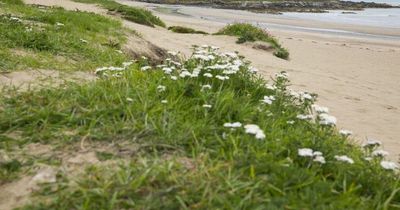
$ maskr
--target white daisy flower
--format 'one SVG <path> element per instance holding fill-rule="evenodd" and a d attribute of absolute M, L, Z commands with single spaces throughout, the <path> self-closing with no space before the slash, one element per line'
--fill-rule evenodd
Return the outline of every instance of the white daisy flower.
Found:
<path fill-rule="evenodd" d="M 188 76 L 189 77 L 193 75 L 189 72 L 187 71 L 182 71 L 179 76 L 182 78 L 184 78 Z"/>
<path fill-rule="evenodd" d="M 152 66 L 143 66 L 142 68 L 141 66 L 141 71 L 146 71 L 152 68 L 150 67 Z"/>
<path fill-rule="evenodd" d="M 160 92 L 162 92 L 166 90 L 166 86 L 160 85 L 158 87 L 157 85 L 157 90 Z"/>
<path fill-rule="evenodd" d="M 135 62 L 130 61 L 128 62 L 124 62 L 121 64 L 125 67 L 127 67 L 133 64 Z"/>
<path fill-rule="evenodd" d="M 275 97 L 273 96 L 264 96 L 264 99 L 260 101 L 264 102 L 263 103 L 271 105 L 272 103 L 275 99 Z"/>
<path fill-rule="evenodd" d="M 299 149 L 298 150 L 298 155 L 304 157 L 311 157 L 315 156 L 313 154 L 313 150 L 309 148 L 301 148 Z"/>
<path fill-rule="evenodd" d="M 250 134 L 254 134 L 257 140 L 258 139 L 264 139 L 266 137 L 263 131 L 263 130 L 260 129 L 258 125 L 252 124 L 248 124 L 244 126 L 245 130 L 246 133 Z"/>
<path fill-rule="evenodd" d="M 309 120 L 313 119 L 313 116 L 312 115 L 308 115 L 300 114 L 296 116 L 297 119 L 304 120 Z"/>
<path fill-rule="evenodd" d="M 205 105 L 202 105 L 202 107 L 207 108 L 212 108 L 212 105 L 207 104 L 203 104 Z"/>
<path fill-rule="evenodd" d="M 84 39 L 81 39 L 79 40 L 83 43 L 88 43 L 88 41 Z"/>
<path fill-rule="evenodd" d="M 210 73 L 204 73 L 203 76 L 210 78 L 212 78 L 214 76 Z"/>
<path fill-rule="evenodd" d="M 256 68 L 252 66 L 249 67 L 249 72 L 252 73 L 257 73 L 259 70 Z"/>
<path fill-rule="evenodd" d="M 345 155 L 340 155 L 342 156 L 335 155 L 337 156 L 334 156 L 336 160 L 343 162 L 350 163 L 348 164 L 352 164 L 354 163 L 353 159 L 352 159 Z"/>
<path fill-rule="evenodd" d="M 314 151 L 313 154 L 313 156 L 321 156 L 324 154 L 322 152 L 318 151 Z"/>
<path fill-rule="evenodd" d="M 270 90 L 275 90 L 278 88 L 274 85 L 266 84 L 266 88 Z"/>
<path fill-rule="evenodd" d="M 318 162 L 322 164 L 325 164 L 326 162 L 324 157 L 322 156 L 316 156 L 313 160 L 314 162 Z"/>
<path fill-rule="evenodd" d="M 382 142 L 378 140 L 371 139 L 367 139 L 367 141 L 361 145 L 364 147 L 371 147 L 378 146 L 382 145 Z"/>
<path fill-rule="evenodd" d="M 339 132 L 341 135 L 346 136 L 352 135 L 354 133 L 352 131 L 348 130 L 341 129 Z"/>
<path fill-rule="evenodd" d="M 388 152 L 384 150 L 376 150 L 372 152 L 372 156 L 379 157 L 384 157 L 389 155 L 389 152 Z"/>
<path fill-rule="evenodd" d="M 215 77 L 220 80 L 225 81 L 223 80 L 227 80 L 230 78 L 228 76 L 216 75 Z"/>
<path fill-rule="evenodd" d="M 167 104 L 169 102 L 166 100 L 161 100 L 162 105 L 163 104 Z"/>
<path fill-rule="evenodd" d="M 162 70 L 163 70 L 165 74 L 171 74 L 173 70 L 172 68 L 168 67 L 163 67 Z"/>
<path fill-rule="evenodd" d="M 333 116 L 329 115 L 325 113 L 323 113 L 319 115 L 320 121 L 319 123 L 322 125 L 327 125 L 331 126 L 336 125 L 337 119 Z"/>
<path fill-rule="evenodd" d="M 239 122 L 235 122 L 233 123 L 224 123 L 224 125 L 222 126 L 229 128 L 238 128 L 242 126 L 243 125 Z"/>
<path fill-rule="evenodd" d="M 327 107 L 321 106 L 314 104 L 313 103 L 312 108 L 313 108 L 315 112 L 320 113 L 329 113 L 329 108 Z"/>
<path fill-rule="evenodd" d="M 177 80 L 178 78 L 175 76 L 174 76 L 169 77 L 173 80 Z"/>
<path fill-rule="evenodd" d="M 381 161 L 380 164 L 384 169 L 391 170 L 395 170 L 399 169 L 399 165 L 397 163 L 389 161 Z"/>

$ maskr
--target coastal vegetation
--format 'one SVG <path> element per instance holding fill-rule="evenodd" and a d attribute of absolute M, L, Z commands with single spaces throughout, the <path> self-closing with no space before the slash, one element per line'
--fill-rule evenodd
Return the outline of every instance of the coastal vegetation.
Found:
<path fill-rule="evenodd" d="M 4 3 L 0 8 L 0 71 L 31 69 L 81 70 L 87 70 L 92 69 L 100 65 L 117 65 L 126 60 L 126 56 L 120 52 L 121 47 L 126 40 L 125 33 L 135 34 L 122 28 L 122 24 L 115 20 L 110 19 L 100 15 L 91 14 L 86 12 L 77 12 L 67 11 L 61 8 L 41 8 L 34 6 L 26 6 L 20 1 L 10 1 L 0 0 Z"/>
<path fill-rule="evenodd" d="M 170 56 L 157 65 L 144 56 L 134 60 L 119 49 L 128 37 L 136 34 L 123 28 L 121 22 L 91 13 L 65 10 L 60 8 L 29 6 L 20 1 L 0 0 L 0 65 L 7 70 L 50 68 L 67 71 L 92 71 L 98 79 L 81 83 L 71 81 L 59 86 L 44 87 L 23 91 L 17 88 L 2 88 L 0 97 L 0 193 L 5 192 L 6 185 L 17 181 L 19 189 L 25 187 L 19 180 L 40 181 L 27 203 L 27 199 L 21 199 L 19 209 L 37 210 L 42 209 L 280 209 L 392 209 L 400 207 L 400 182 L 397 163 L 384 160 L 386 152 L 380 149 L 380 142 L 369 138 L 363 145 L 356 145 L 350 136 L 352 132 L 336 129 L 336 117 L 329 115 L 329 109 L 316 104 L 316 94 L 291 90 L 288 72 L 277 73 L 267 80 L 257 74 L 258 70 L 238 52 L 222 52 L 215 46 L 193 46 L 193 54 L 187 58 L 179 53 L 170 51 Z M 233 24 L 222 29 L 219 33 L 239 37 L 239 42 L 250 41 L 278 42 L 264 31 L 247 24 Z M 89 158 L 82 158 L 83 154 L 95 154 Z M 46 174 L 39 170 L 47 167 Z M 26 56 L 32 56 L 28 63 Z"/>
<path fill-rule="evenodd" d="M 196 47 L 194 53 L 188 60 L 167 59 L 163 65 L 149 67 L 146 59 L 131 63 L 125 68 L 117 70 L 106 67 L 97 69 L 99 80 L 85 84 L 70 84 L 66 87 L 24 92 L 10 91 L 1 96 L 0 133 L 19 132 L 20 138 L 3 140 L 2 146 L 16 144 L 22 145 L 32 142 L 54 145 L 60 149 L 83 141 L 107 144 L 125 142 L 125 149 L 133 149 L 133 156 L 121 157 L 119 152 L 108 151 L 97 154 L 106 162 L 93 165 L 78 177 L 72 177 L 59 170 L 57 182 L 43 185 L 43 189 L 34 197 L 35 202 L 21 209 L 158 209 L 197 208 L 201 209 L 220 208 L 234 209 L 281 208 L 297 209 L 301 208 L 334 209 L 389 209 L 399 206 L 399 177 L 392 170 L 396 170 L 397 164 L 386 161 L 376 152 L 379 142 L 370 140 L 361 148 L 351 143 L 348 132 L 338 133 L 335 127 L 336 119 L 328 114 L 326 108 L 313 105 L 316 98 L 313 94 L 291 91 L 288 87 L 288 75 L 284 72 L 277 74 L 272 81 L 266 81 L 256 74 L 256 69 L 235 53 L 219 53 L 214 46 Z M 175 57 L 180 55 L 170 52 Z"/>
<path fill-rule="evenodd" d="M 129 6 L 118 3 L 113 0 L 72 0 L 76 2 L 87 3 L 97 4 L 105 8 L 110 12 L 114 12 L 122 16 L 124 19 L 141 24 L 150 26 L 154 27 L 155 25 L 159 26 L 164 27 L 166 26 L 164 22 L 158 17 L 154 16 L 151 12 L 145 9 Z"/>
<path fill-rule="evenodd" d="M 289 52 L 283 47 L 279 44 L 278 40 L 271 35 L 266 31 L 251 24 L 245 23 L 233 23 L 235 24 L 230 24 L 223 28 L 215 34 L 218 35 L 227 35 L 234 36 L 238 37 L 237 43 L 251 42 L 258 41 L 262 41 L 267 43 L 271 45 L 271 46 L 274 50 L 274 55 L 280 58 L 287 59 L 288 59 L 289 55 Z"/>
<path fill-rule="evenodd" d="M 204 34 L 204 35 L 208 34 L 207 32 L 196 30 L 188 27 L 178 26 L 172 26 L 168 27 L 168 30 L 170 30 L 177 33 L 182 33 L 199 34 Z"/>

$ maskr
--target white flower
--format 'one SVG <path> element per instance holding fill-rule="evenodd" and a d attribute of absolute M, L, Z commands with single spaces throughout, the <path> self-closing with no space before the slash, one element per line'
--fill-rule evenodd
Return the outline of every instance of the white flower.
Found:
<path fill-rule="evenodd" d="M 212 105 L 206 104 L 204 104 L 203 107 L 206 108 L 212 108 Z"/>
<path fill-rule="evenodd" d="M 313 118 L 313 116 L 311 115 L 306 115 L 300 114 L 296 116 L 297 119 L 304 120 L 309 120 Z"/>
<path fill-rule="evenodd" d="M 274 85 L 266 84 L 266 88 L 270 90 L 275 90 L 278 88 Z"/>
<path fill-rule="evenodd" d="M 169 74 L 174 70 L 171 68 L 167 67 L 163 67 L 162 70 L 163 70 L 165 74 Z"/>
<path fill-rule="evenodd" d="M 286 124 L 290 124 L 291 125 L 295 123 L 295 121 L 291 120 L 286 122 L 288 123 Z"/>
<path fill-rule="evenodd" d="M 313 154 L 315 156 L 321 156 L 324 154 L 322 152 L 318 151 L 314 151 Z"/>
<path fill-rule="evenodd" d="M 64 26 L 64 24 L 62 23 L 56 22 L 56 26 Z"/>
<path fill-rule="evenodd" d="M 224 123 L 223 127 L 224 125 L 224 127 L 233 128 L 238 128 L 242 126 L 243 125 L 239 122 L 236 122 L 232 123 Z"/>
<path fill-rule="evenodd" d="M 127 97 L 126 99 L 128 102 L 132 102 L 135 101 L 131 98 Z"/>
<path fill-rule="evenodd" d="M 313 150 L 309 148 L 300 148 L 302 149 L 298 149 L 298 155 L 304 157 L 311 157 L 315 156 L 313 154 Z"/>
<path fill-rule="evenodd" d="M 397 163 L 389 161 L 381 161 L 380 164 L 384 169 L 391 170 L 395 170 L 399 169 L 399 165 Z"/>
<path fill-rule="evenodd" d="M 227 76 L 216 75 L 215 77 L 220 80 L 225 81 L 223 80 L 227 80 L 230 78 Z"/>
<path fill-rule="evenodd" d="M 175 76 L 174 76 L 169 77 L 173 80 L 177 80 L 178 78 Z"/>
<path fill-rule="evenodd" d="M 257 140 L 258 139 L 264 139 L 266 137 L 263 131 L 263 130 L 260 129 L 258 125 L 252 124 L 248 124 L 244 126 L 245 130 L 246 133 L 250 134 L 254 134 Z"/>
<path fill-rule="evenodd" d="M 382 157 L 390 155 L 389 154 L 389 152 L 382 150 L 376 150 L 372 152 L 372 155 L 376 157 Z"/>
<path fill-rule="evenodd" d="M 84 39 L 81 39 L 79 40 L 83 43 L 88 43 L 88 41 Z"/>
<path fill-rule="evenodd" d="M 322 164 L 325 164 L 326 162 L 324 157 L 322 156 L 316 156 L 313 160 L 314 162 L 318 162 Z"/>
<path fill-rule="evenodd" d="M 274 74 L 276 75 L 274 76 L 278 79 L 281 78 L 282 79 L 286 79 L 290 76 L 289 75 L 287 72 L 283 71 L 279 73 Z"/>
<path fill-rule="evenodd" d="M 322 125 L 336 125 L 337 119 L 333 116 L 329 115 L 325 113 L 323 113 L 319 115 L 320 121 L 319 123 Z"/>
<path fill-rule="evenodd" d="M 210 89 L 213 87 L 211 85 L 207 84 L 205 85 L 203 85 L 201 89 L 202 91 L 206 89 Z"/>
<path fill-rule="evenodd" d="M 189 72 L 187 71 L 182 71 L 179 76 L 183 78 L 184 78 L 188 76 L 189 76 L 189 77 L 193 75 Z"/>
<path fill-rule="evenodd" d="M 264 96 L 264 99 L 260 101 L 264 102 L 263 103 L 271 105 L 272 103 L 275 99 L 275 97 L 273 96 Z"/>
<path fill-rule="evenodd" d="M 141 66 L 141 71 L 146 71 L 152 68 L 150 67 L 152 66 L 143 66 L 142 68 Z"/>
<path fill-rule="evenodd" d="M 173 56 L 179 55 L 178 54 L 178 52 L 170 51 L 167 52 L 167 53 Z"/>
<path fill-rule="evenodd" d="M 337 156 L 334 156 L 336 160 L 343 162 L 350 163 L 348 164 L 352 164 L 354 163 L 353 159 L 352 159 L 345 155 L 339 156 L 335 155 Z"/>
<path fill-rule="evenodd" d="M 374 159 L 371 157 L 365 157 L 364 160 L 368 161 L 372 161 Z"/>
<path fill-rule="evenodd" d="M 371 139 L 367 139 L 367 141 L 361 145 L 364 147 L 370 147 L 379 146 L 383 143 L 382 142 L 377 140 Z"/>
<path fill-rule="evenodd" d="M 14 21 L 21 22 L 23 21 L 19 18 L 17 17 L 10 17 L 9 19 Z"/>
<path fill-rule="evenodd" d="M 252 66 L 249 67 L 249 72 L 252 73 L 257 73 L 258 71 L 258 69 Z"/>
<path fill-rule="evenodd" d="M 352 135 L 354 133 L 352 131 L 348 130 L 341 129 L 339 132 L 341 135 L 346 136 Z"/>
<path fill-rule="evenodd" d="M 164 104 L 168 103 L 168 101 L 166 100 L 162 100 L 161 103 Z"/>
<path fill-rule="evenodd" d="M 133 64 L 135 62 L 130 61 L 128 62 L 124 62 L 121 64 L 125 67 L 127 67 Z"/>
<path fill-rule="evenodd" d="M 166 86 L 160 85 L 158 87 L 157 85 L 157 90 L 160 92 L 162 92 L 166 90 Z"/>
<path fill-rule="evenodd" d="M 311 100 L 314 98 L 308 93 L 304 92 L 302 93 L 301 94 L 301 98 L 304 99 Z"/>
<path fill-rule="evenodd" d="M 210 78 L 212 78 L 214 76 L 210 73 L 204 73 L 203 76 Z"/>
<path fill-rule="evenodd" d="M 318 106 L 320 105 L 313 104 L 312 107 L 317 113 L 329 113 L 329 108 L 322 106 Z"/>

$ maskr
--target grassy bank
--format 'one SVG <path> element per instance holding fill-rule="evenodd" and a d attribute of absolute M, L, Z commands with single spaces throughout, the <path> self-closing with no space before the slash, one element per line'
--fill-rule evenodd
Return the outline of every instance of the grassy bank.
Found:
<path fill-rule="evenodd" d="M 172 31 L 176 33 L 183 33 L 198 34 L 202 34 L 206 35 L 209 33 L 202 31 L 196 30 L 191 28 L 180 26 L 172 26 L 168 27 L 168 30 Z"/>
<path fill-rule="evenodd" d="M 233 23 L 235 24 L 230 24 L 223 28 L 215 34 L 220 35 L 227 35 L 234 36 L 238 37 L 237 43 L 252 42 L 257 41 L 261 41 L 265 42 L 269 44 L 273 47 L 274 51 L 274 55 L 280 58 L 287 59 L 288 59 L 289 55 L 289 52 L 283 47 L 279 44 L 278 40 L 271 35 L 269 33 L 262 29 L 246 23 Z"/>
<path fill-rule="evenodd" d="M 0 71 L 5 71 L 35 69 L 76 70 L 88 70 L 93 69 L 100 65 L 120 65 L 126 59 L 125 55 L 121 54 L 120 50 L 125 41 L 125 34 L 130 33 L 123 29 L 120 22 L 98 15 L 82 12 L 67 11 L 61 8 L 40 8 L 33 6 L 24 5 L 22 1 L 12 2 L 5 0 L 1 0 L 2 4 L 0 8 Z"/>
<path fill-rule="evenodd" d="M 98 4 L 105 8 L 110 12 L 114 12 L 121 15 L 122 17 L 123 18 L 133 22 L 154 27 L 155 25 L 159 26 L 164 27 L 166 26 L 164 22 L 158 17 L 154 16 L 151 12 L 145 9 L 129 6 L 123 5 L 116 2 L 112 0 L 72 0 L 76 2 Z"/>
<path fill-rule="evenodd" d="M 336 121 L 322 108 L 312 108 L 315 98 L 312 94 L 290 91 L 287 86 L 289 81 L 285 72 L 276 75 L 269 83 L 255 74 L 256 70 L 234 53 L 220 53 L 213 47 L 205 46 L 197 49 L 189 60 L 165 60 L 164 66 L 150 67 L 144 59 L 120 71 L 101 68 L 97 72 L 101 79 L 89 84 L 71 84 L 66 88 L 40 90 L 36 92 L 8 92 L 6 97 L 0 96 L 0 133 L 18 132 L 19 138 L 3 138 L 1 148 L 7 150 L 7 145 L 17 143 L 21 146 L 33 142 L 62 146 L 78 143 L 84 138 L 86 142 L 114 143 L 125 140 L 137 145 L 134 153 L 126 159 L 119 158 L 118 153 L 111 152 L 104 158 L 120 164 L 95 164 L 77 178 L 68 177 L 67 173 L 59 171 L 57 183 L 44 185 L 32 204 L 22 209 L 235 209 L 388 209 L 400 207 L 399 175 L 382 167 L 382 157 L 371 157 L 375 145 L 371 143 L 364 149 L 350 143 L 348 138 L 339 134 L 334 125 Z"/>

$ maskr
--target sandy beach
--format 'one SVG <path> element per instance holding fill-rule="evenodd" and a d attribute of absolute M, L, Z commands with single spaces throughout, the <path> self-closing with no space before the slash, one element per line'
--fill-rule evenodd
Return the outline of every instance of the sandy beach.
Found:
<path fill-rule="evenodd" d="M 241 21 L 256 23 L 267 27 L 269 32 L 278 38 L 284 47 L 290 51 L 290 61 L 280 59 L 267 52 L 255 49 L 248 45 L 235 44 L 236 38 L 224 36 L 209 36 L 193 34 L 179 34 L 168 31 L 163 28 L 153 28 L 124 21 L 125 26 L 136 30 L 147 40 L 167 50 L 180 51 L 188 55 L 191 46 L 204 44 L 219 46 L 225 51 L 238 51 L 249 60 L 259 69 L 261 74 L 268 78 L 275 73 L 281 71 L 289 72 L 294 89 L 313 92 L 319 95 L 318 104 L 328 106 L 332 115 L 338 117 L 338 128 L 353 130 L 356 141 L 361 142 L 368 138 L 380 140 L 384 143 L 384 149 L 389 151 L 393 160 L 397 160 L 400 153 L 400 142 L 398 137 L 400 133 L 400 32 L 400 28 L 382 28 L 296 19 L 277 15 L 265 15 L 242 11 L 210 9 L 212 8 L 179 7 L 178 12 L 170 12 L 167 5 L 156 5 L 123 0 L 119 3 L 149 8 L 169 26 L 174 25 L 185 26 L 214 33 L 228 22 Z M 28 0 L 27 3 L 35 3 L 65 6 L 69 9 L 80 9 L 104 14 L 104 10 L 97 8 L 92 5 L 85 5 L 64 1 Z M 339 31 L 352 32 L 343 35 L 323 32 L 331 29 Z M 305 28 L 310 28 L 318 30 L 302 30 Z M 161 6 L 165 9 L 156 9 Z"/>

